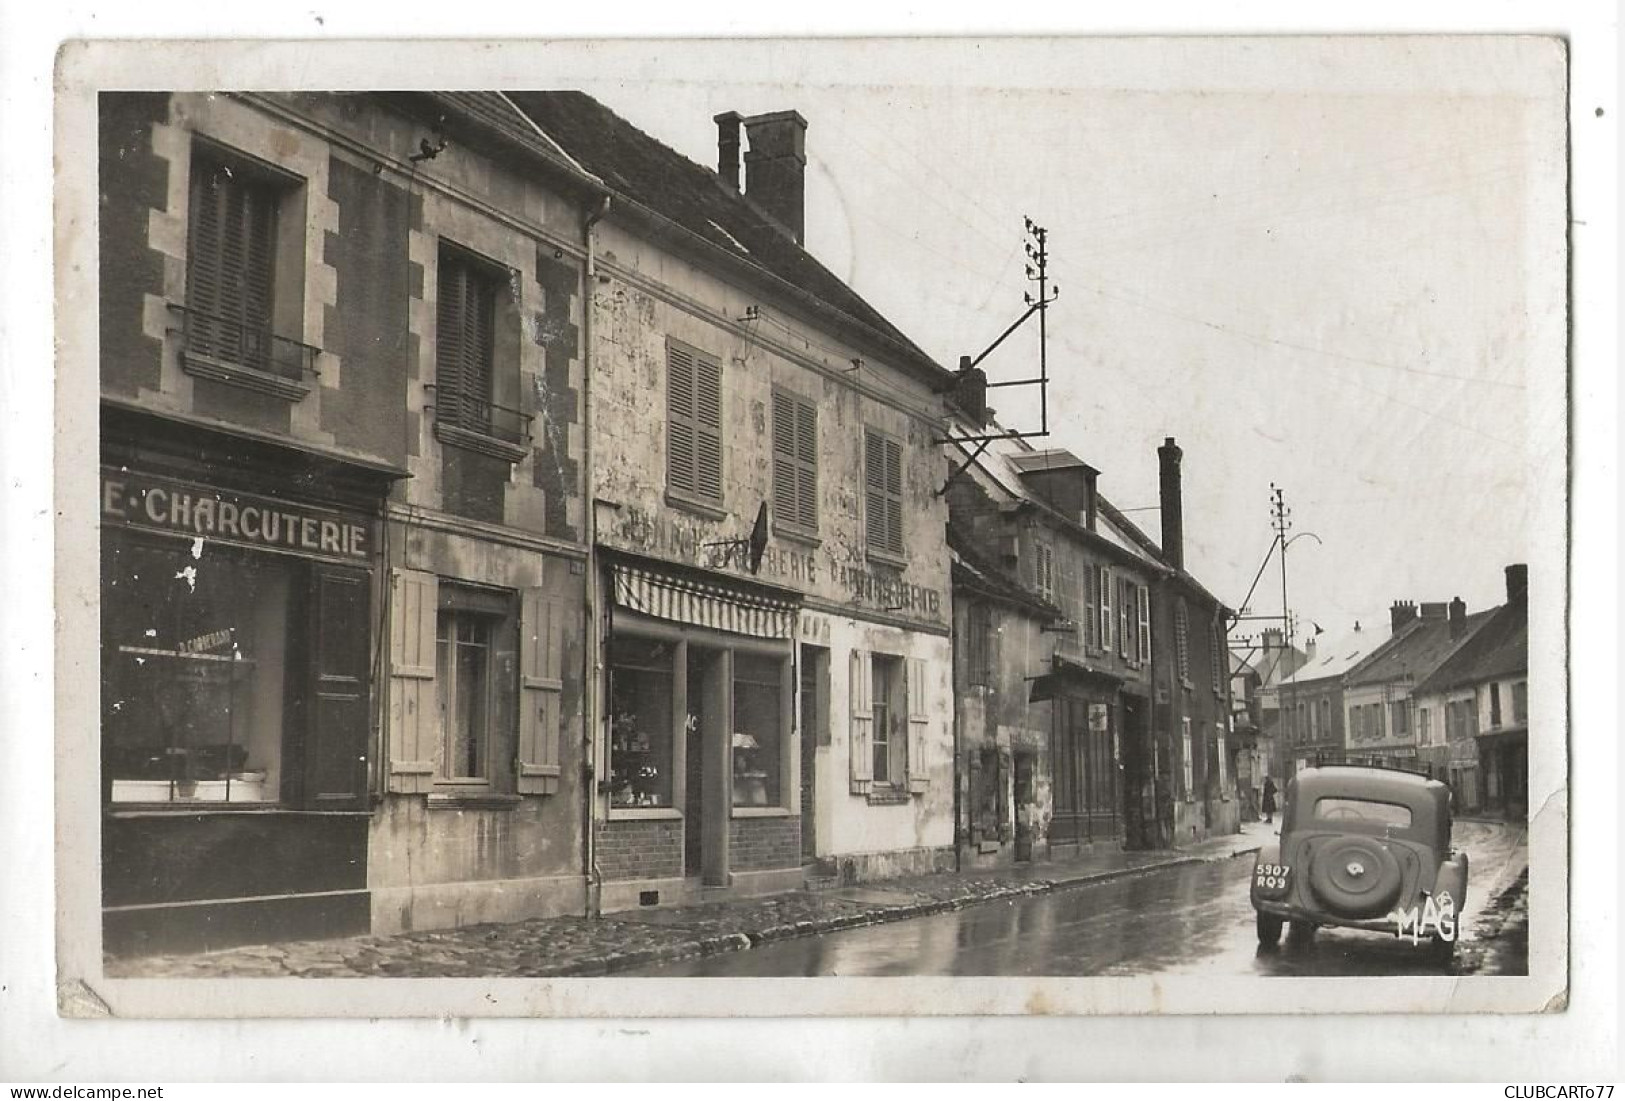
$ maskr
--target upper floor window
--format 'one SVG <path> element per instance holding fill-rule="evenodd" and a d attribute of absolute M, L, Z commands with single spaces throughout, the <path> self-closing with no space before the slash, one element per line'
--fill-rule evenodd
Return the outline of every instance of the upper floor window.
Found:
<path fill-rule="evenodd" d="M 436 779 L 454 784 L 486 784 L 492 779 L 494 766 L 500 758 L 494 745 L 509 728 L 516 695 L 514 624 L 514 602 L 510 593 L 445 583 L 438 587 L 435 676 L 441 740 Z"/>
<path fill-rule="evenodd" d="M 1045 600 L 1053 602 L 1055 598 L 1055 575 L 1053 546 L 1040 542 L 1035 545 L 1035 579 L 1038 592 Z"/>
<path fill-rule="evenodd" d="M 194 145 L 190 183 L 185 304 L 182 309 L 185 369 L 192 374 L 251 387 L 293 399 L 309 391 L 303 376 L 314 369 L 315 349 L 277 332 L 297 332 L 302 318 L 302 256 L 279 257 L 284 233 L 293 239 L 300 231 L 299 218 L 284 218 L 283 206 L 299 189 L 299 180 L 207 142 Z"/>
<path fill-rule="evenodd" d="M 1126 660 L 1133 661 L 1137 653 L 1136 643 L 1132 640 L 1132 632 L 1137 626 L 1134 608 L 1134 583 L 1125 577 L 1120 584 L 1118 607 L 1118 643 L 1119 655 Z"/>
<path fill-rule="evenodd" d="M 1187 685 L 1190 681 L 1189 627 L 1187 606 L 1182 598 L 1176 603 L 1175 616 L 1176 669 L 1180 680 Z"/>
<path fill-rule="evenodd" d="M 1113 579 L 1110 567 L 1101 565 L 1098 569 L 1099 630 L 1099 643 L 1101 650 L 1109 653 L 1114 647 L 1115 618 L 1113 612 Z"/>
<path fill-rule="evenodd" d="M 444 441 L 490 450 L 513 462 L 524 456 L 520 446 L 528 437 L 529 417 L 501 402 L 501 398 L 517 401 L 517 371 L 504 367 L 514 361 L 505 353 L 506 320 L 514 309 L 508 269 L 448 242 L 440 243 L 437 266 L 435 414 L 437 434 Z"/>
<path fill-rule="evenodd" d="M 1216 620 L 1212 637 L 1210 641 L 1210 678 L 1212 689 L 1215 694 L 1222 695 L 1224 682 L 1222 654 L 1225 647 L 1225 634 L 1222 621 Z"/>
<path fill-rule="evenodd" d="M 1521 681 L 1513 683 L 1512 690 L 1513 722 L 1519 724 L 1527 723 L 1527 686 L 1526 682 Z"/>
<path fill-rule="evenodd" d="M 866 544 L 869 550 L 899 556 L 903 555 L 901 445 L 894 438 L 872 429 L 865 429 L 865 470 Z"/>
<path fill-rule="evenodd" d="M 1390 729 L 1393 737 L 1402 737 L 1409 734 L 1409 710 L 1407 701 L 1393 701 L 1390 706 Z"/>
<path fill-rule="evenodd" d="M 1502 726 L 1502 712 L 1500 686 L 1499 682 L 1492 682 L 1489 687 L 1490 719 L 1490 727 L 1495 728 Z"/>
<path fill-rule="evenodd" d="M 971 686 L 992 686 L 993 656 L 995 634 L 991 609 L 988 604 L 979 601 L 968 604 L 966 612 L 966 683 Z"/>
<path fill-rule="evenodd" d="M 668 487 L 673 493 L 720 505 L 723 499 L 721 363 L 717 358 L 674 340 L 667 343 L 668 452 L 667 457 Z"/>
<path fill-rule="evenodd" d="M 807 532 L 815 532 L 818 526 L 817 417 L 816 407 L 806 399 L 775 389 L 772 393 L 774 522 Z"/>
<path fill-rule="evenodd" d="M 1148 664 L 1151 659 L 1151 615 L 1149 590 L 1148 586 L 1141 585 L 1136 588 L 1138 619 L 1138 659 L 1141 664 Z"/>

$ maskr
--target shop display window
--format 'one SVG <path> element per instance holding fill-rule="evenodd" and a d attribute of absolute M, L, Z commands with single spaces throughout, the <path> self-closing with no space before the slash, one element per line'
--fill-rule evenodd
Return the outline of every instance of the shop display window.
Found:
<path fill-rule="evenodd" d="M 108 539 L 104 545 L 103 654 L 103 734 L 104 790 L 112 803 L 275 803 L 282 786 L 285 713 L 288 707 L 290 633 L 302 588 L 295 580 L 301 564 L 289 559 L 191 541 Z"/>
<path fill-rule="evenodd" d="M 783 659 L 739 653 L 734 658 L 732 758 L 733 764 L 732 792 L 733 806 L 783 806 L 783 753 L 785 741 L 783 726 L 782 695 Z"/>
<path fill-rule="evenodd" d="M 671 643 L 633 638 L 617 638 L 610 643 L 610 797 L 613 808 L 669 808 L 673 805 L 674 725 L 673 671 L 675 650 Z"/>

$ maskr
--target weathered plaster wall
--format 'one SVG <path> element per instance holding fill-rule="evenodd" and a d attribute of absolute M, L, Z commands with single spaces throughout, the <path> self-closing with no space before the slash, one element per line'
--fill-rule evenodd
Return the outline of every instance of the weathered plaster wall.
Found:
<path fill-rule="evenodd" d="M 716 566 L 722 554 L 702 544 L 747 536 L 759 506 L 772 495 L 771 393 L 776 386 L 811 401 L 818 409 L 818 533 L 813 540 L 775 530 L 758 575 L 762 580 L 799 590 L 815 600 L 945 629 L 948 622 L 946 504 L 934 494 L 942 478 L 933 411 L 938 401 L 923 386 L 793 316 L 610 227 L 603 232 L 604 273 L 594 290 L 595 338 L 593 394 L 595 443 L 606 461 L 596 464 L 594 495 L 619 507 L 599 511 L 598 534 L 600 542 L 676 561 Z M 666 357 L 669 338 L 716 356 L 722 364 L 724 498 L 719 515 L 670 504 L 666 490 Z M 870 557 L 864 537 L 864 427 L 887 432 L 903 444 L 904 543 L 906 563 L 899 569 Z M 758 320 L 740 321 L 750 308 L 760 308 Z M 727 567 L 743 572 L 737 559 Z"/>

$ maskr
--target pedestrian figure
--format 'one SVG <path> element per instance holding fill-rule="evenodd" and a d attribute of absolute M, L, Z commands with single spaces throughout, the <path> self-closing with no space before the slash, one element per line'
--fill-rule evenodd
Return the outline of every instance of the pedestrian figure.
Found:
<path fill-rule="evenodd" d="M 1272 777 L 1266 776 L 1263 785 L 1261 806 L 1264 813 L 1264 820 L 1266 824 L 1272 823 L 1273 815 L 1277 807 L 1276 796 L 1276 786 Z"/>

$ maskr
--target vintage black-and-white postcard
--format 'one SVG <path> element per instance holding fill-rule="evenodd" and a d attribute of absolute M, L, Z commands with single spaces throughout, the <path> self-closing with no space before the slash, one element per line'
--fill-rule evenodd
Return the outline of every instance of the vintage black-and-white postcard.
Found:
<path fill-rule="evenodd" d="M 57 72 L 57 389 L 57 792 L 60 1009 L 66 1016 L 680 1016 L 1535 1013 L 1567 1004 L 1569 948 L 1569 49 L 1560 36 L 1401 36 L 68 44 Z"/>

